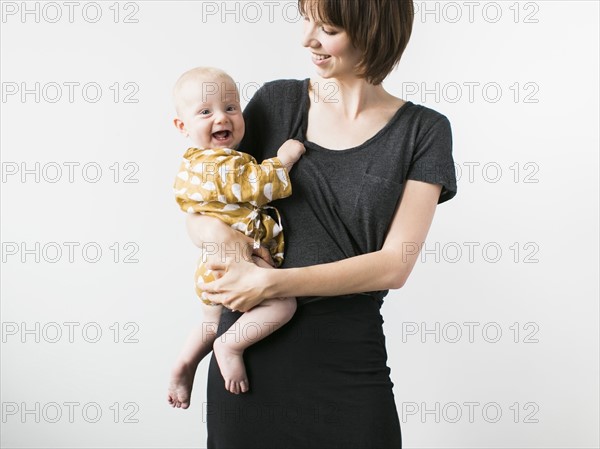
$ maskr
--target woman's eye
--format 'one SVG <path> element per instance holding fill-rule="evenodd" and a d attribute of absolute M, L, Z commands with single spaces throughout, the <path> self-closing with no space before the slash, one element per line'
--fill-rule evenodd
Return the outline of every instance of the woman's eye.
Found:
<path fill-rule="evenodd" d="M 337 31 L 327 30 L 323 27 L 322 28 L 323 32 L 328 35 L 333 35 L 337 34 Z"/>

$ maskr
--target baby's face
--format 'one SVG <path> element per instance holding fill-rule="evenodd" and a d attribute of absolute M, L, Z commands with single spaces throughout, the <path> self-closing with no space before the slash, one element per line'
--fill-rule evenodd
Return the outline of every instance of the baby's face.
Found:
<path fill-rule="evenodd" d="M 193 81 L 188 81 L 180 92 L 180 96 L 177 100 L 179 105 L 179 116 L 189 137 L 197 148 L 229 148 L 236 149 L 244 136 L 245 126 L 239 102 L 239 96 L 235 85 L 231 79 L 227 78 L 202 79 L 198 78 Z"/>

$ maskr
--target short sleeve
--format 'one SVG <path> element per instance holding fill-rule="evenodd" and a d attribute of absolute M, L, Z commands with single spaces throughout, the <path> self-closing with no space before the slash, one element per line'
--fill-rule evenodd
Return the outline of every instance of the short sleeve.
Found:
<path fill-rule="evenodd" d="M 442 115 L 417 140 L 408 172 L 407 179 L 415 180 L 442 185 L 442 190 L 438 200 L 438 204 L 442 203 L 449 200 L 457 194 L 456 173 L 452 152 L 452 134 L 450 122 L 446 117 Z"/>

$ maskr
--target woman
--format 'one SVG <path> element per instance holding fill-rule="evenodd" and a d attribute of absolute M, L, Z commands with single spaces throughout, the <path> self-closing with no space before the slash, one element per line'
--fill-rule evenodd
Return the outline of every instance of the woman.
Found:
<path fill-rule="evenodd" d="M 288 324 L 246 351 L 244 357 L 252 389 L 237 396 L 225 390 L 214 356 L 210 363 L 207 405 L 208 448 L 401 448 L 400 426 L 389 375 L 380 307 L 389 289 L 402 287 L 411 272 L 430 227 L 437 204 L 451 199 L 456 192 L 450 123 L 446 117 L 433 110 L 394 97 L 383 89 L 381 82 L 399 61 L 412 31 L 413 11 L 411 1 L 370 0 L 298 1 L 305 20 L 303 44 L 311 53 L 318 75 L 311 79 L 274 81 L 261 87 L 244 111 L 247 133 L 240 147 L 260 160 L 274 156 L 281 142 L 293 138 L 305 143 L 306 152 L 291 172 L 293 191 L 290 198 L 273 202 L 282 215 L 286 244 L 285 262 L 280 269 L 271 269 L 263 259 L 248 260 L 234 253 L 252 243 L 250 239 L 210 217 L 191 215 L 187 225 L 193 241 L 199 245 L 216 237 L 230 243 L 213 257 L 211 268 L 224 274 L 220 279 L 202 286 L 209 299 L 231 309 L 222 314 L 219 332 L 243 337 L 244 330 L 234 328 L 239 315 L 268 298 L 297 296 L 299 310 Z"/>

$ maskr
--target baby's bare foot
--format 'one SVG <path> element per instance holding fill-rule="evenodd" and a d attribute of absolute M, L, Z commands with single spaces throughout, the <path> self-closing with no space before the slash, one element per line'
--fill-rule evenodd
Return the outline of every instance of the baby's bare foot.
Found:
<path fill-rule="evenodd" d="M 225 389 L 235 394 L 243 393 L 249 391 L 249 383 L 247 377 L 243 360 L 243 351 L 237 351 L 218 339 L 214 342 L 213 351 L 216 357 L 222 376 L 225 381 Z"/>
<path fill-rule="evenodd" d="M 190 404 L 191 394 L 195 373 L 196 367 L 192 367 L 186 364 L 180 364 L 175 367 L 172 372 L 168 393 L 168 401 L 172 407 L 187 409 Z"/>

